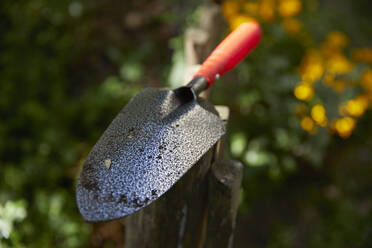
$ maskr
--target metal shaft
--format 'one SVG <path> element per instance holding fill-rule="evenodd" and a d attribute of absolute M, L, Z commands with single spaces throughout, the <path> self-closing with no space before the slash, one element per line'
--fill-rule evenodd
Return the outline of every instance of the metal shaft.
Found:
<path fill-rule="evenodd" d="M 186 87 L 190 87 L 192 89 L 196 96 L 200 94 L 201 92 L 207 88 L 207 79 L 201 76 L 197 76 L 188 83 Z"/>

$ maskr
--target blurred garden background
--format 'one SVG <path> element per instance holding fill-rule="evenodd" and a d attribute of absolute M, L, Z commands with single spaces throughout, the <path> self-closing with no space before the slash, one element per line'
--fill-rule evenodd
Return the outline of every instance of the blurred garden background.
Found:
<path fill-rule="evenodd" d="M 244 163 L 244 177 L 234 247 L 280 248 L 289 247 L 372 247 L 372 99 L 372 2 L 367 0 L 227 0 L 219 2 L 226 27 L 225 35 L 244 21 L 257 21 L 262 25 L 264 35 L 258 48 L 225 79 L 220 80 L 211 90 L 210 101 L 216 104 L 230 106 L 231 112 L 227 152 L 229 156 Z M 146 1 L 62 0 L 57 1 L 35 0 L 1 0 L 0 5 L 0 247 L 118 247 L 121 239 L 105 239 L 105 235 L 119 235 L 115 229 L 102 234 L 94 225 L 83 222 L 75 203 L 75 183 L 84 160 L 90 149 L 120 109 L 143 87 L 173 87 L 183 84 L 183 41 L 185 29 L 195 24 L 200 17 L 201 1 L 161 0 Z"/>

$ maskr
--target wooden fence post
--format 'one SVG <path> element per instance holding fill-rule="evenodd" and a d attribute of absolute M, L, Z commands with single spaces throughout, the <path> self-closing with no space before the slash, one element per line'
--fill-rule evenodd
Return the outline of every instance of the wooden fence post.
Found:
<path fill-rule="evenodd" d="M 238 204 L 239 190 L 242 178 L 242 165 L 238 162 L 223 159 L 223 138 L 205 154 L 172 188 L 157 200 L 148 206 L 124 219 L 125 229 L 125 248 L 199 248 L 222 248 L 232 247 L 233 234 Z M 203 61 L 216 45 L 220 39 L 221 33 L 221 25 L 215 25 L 221 21 L 219 6 L 215 5 L 208 5 L 203 8 L 199 29 L 191 28 L 186 33 L 185 44 L 186 62 L 189 68 Z M 212 110 L 217 112 L 227 125 L 229 113 L 228 108 L 222 106 L 214 108 L 209 106 Z"/>

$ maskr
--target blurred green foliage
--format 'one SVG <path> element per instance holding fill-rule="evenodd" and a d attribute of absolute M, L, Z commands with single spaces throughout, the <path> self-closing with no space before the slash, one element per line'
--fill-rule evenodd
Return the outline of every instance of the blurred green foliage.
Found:
<path fill-rule="evenodd" d="M 368 192 L 371 188 L 362 182 L 371 181 L 372 158 L 367 151 L 371 151 L 371 110 L 367 111 L 357 124 L 355 131 L 348 139 L 344 140 L 330 134 L 326 128 L 318 127 L 317 131 L 310 134 L 303 130 L 300 119 L 295 112 L 300 100 L 295 98 L 294 89 L 301 80 L 299 67 L 307 49 L 315 49 L 331 30 L 341 30 L 349 37 L 351 47 L 371 47 L 372 40 L 366 38 L 367 34 L 372 35 L 372 30 L 366 30 L 367 13 L 360 9 L 372 7 L 368 1 L 337 1 L 337 8 L 334 1 L 301 1 L 304 7 L 303 13 L 298 17 L 310 38 L 303 37 L 301 31 L 296 35 L 290 34 L 277 16 L 263 22 L 264 36 L 258 48 L 240 65 L 236 69 L 236 74 L 227 75 L 213 88 L 212 101 L 217 104 L 228 104 L 231 109 L 230 134 L 230 154 L 246 164 L 241 199 L 241 215 L 239 228 L 247 228 L 237 232 L 237 247 L 369 247 L 372 241 L 371 236 L 372 207 Z M 340 98 L 349 98 L 355 93 L 355 89 L 346 90 L 341 93 L 325 87 L 319 81 L 314 83 L 316 94 L 312 102 L 324 104 L 330 119 L 333 111 L 337 115 Z M 274 6 L 284 1 L 257 0 L 259 1 L 234 1 L 243 6 L 240 13 L 248 9 L 246 3 L 268 3 Z M 240 12 L 234 5 L 226 5 L 230 14 Z M 317 2 L 320 8 L 311 10 L 307 8 L 311 2 Z M 354 74 L 366 67 L 371 64 L 360 64 L 355 69 Z M 239 22 L 242 15 L 230 16 L 232 21 L 230 25 L 234 26 L 235 17 Z M 345 14 L 351 18 L 344 19 Z M 258 12 L 262 15 L 267 12 Z"/>
<path fill-rule="evenodd" d="M 187 6 L 179 1 L 130 2 L 126 3 L 99 1 L 2 0 L 0 4 L 0 117 L 0 247 L 88 247 L 92 225 L 83 222 L 76 208 L 74 186 L 79 171 L 89 150 L 122 106 L 143 87 L 174 85 L 183 72 L 182 38 L 177 38 L 186 26 L 194 24 L 199 14 L 195 9 L 199 3 L 192 1 Z M 252 229 L 241 229 L 250 247 L 367 247 L 372 245 L 370 224 L 372 203 L 369 199 L 372 160 L 370 155 L 372 127 L 371 113 L 367 110 L 350 138 L 346 140 L 331 136 L 323 129 L 311 136 L 301 128 L 299 120 L 294 114 L 297 101 L 293 95 L 293 90 L 300 79 L 296 71 L 305 51 L 305 45 L 299 40 L 288 35 L 279 24 L 264 25 L 265 35 L 258 49 L 241 65 L 214 86 L 211 98 L 212 103 L 228 105 L 231 109 L 229 154 L 236 159 L 243 161 L 246 166 L 243 186 L 241 208 Z M 345 12 L 344 6 L 350 2 L 343 0 L 331 15 L 327 9 L 328 0 L 320 10 L 303 17 L 316 40 L 321 40 L 330 29 L 340 29 L 349 34 L 355 44 L 370 44 L 372 31 L 368 27 L 371 20 L 366 13 L 368 1 L 351 4 L 350 18 L 340 18 Z"/>
<path fill-rule="evenodd" d="M 169 35 L 167 30 L 155 42 L 128 28 L 124 32 L 112 30 L 121 25 L 117 20 L 110 20 L 112 13 L 105 13 L 110 3 L 74 1 L 50 1 L 37 0 L 13 2 L 4 0 L 0 5 L 0 28 L 2 35 L 0 43 L 0 114 L 1 118 L 0 129 L 0 189 L 0 219 L 1 247 L 80 247 L 87 243 L 92 226 L 83 222 L 77 211 L 74 194 L 74 185 L 81 166 L 90 148 L 123 105 L 139 90 L 138 81 L 153 77 L 149 84 L 157 85 L 163 71 L 156 68 L 157 61 L 164 58 L 157 55 L 168 51 L 167 44 L 163 42 Z M 157 15 L 148 22 L 146 28 L 155 32 L 167 28 Z M 126 7 L 121 5 L 121 9 L 117 9 L 116 16 L 121 17 L 120 11 Z M 132 40 L 122 38 L 121 36 L 132 36 Z M 148 76 L 144 76 L 144 69 L 148 69 Z M 11 215 L 11 211 L 23 213 Z M 155 39 L 157 35 L 147 34 Z M 145 41 L 138 44 L 137 40 Z"/>

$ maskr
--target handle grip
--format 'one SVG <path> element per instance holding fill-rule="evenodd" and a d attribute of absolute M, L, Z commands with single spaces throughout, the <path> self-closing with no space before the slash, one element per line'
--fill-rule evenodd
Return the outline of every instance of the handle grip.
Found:
<path fill-rule="evenodd" d="M 194 78 L 200 76 L 204 77 L 207 81 L 207 89 L 211 86 L 217 78 L 230 70 L 234 67 L 256 47 L 261 37 L 262 33 L 261 29 L 258 23 L 252 22 L 241 24 L 238 28 L 231 33 L 218 45 L 207 59 L 203 63 L 201 67 L 198 71 L 194 76 Z"/>

